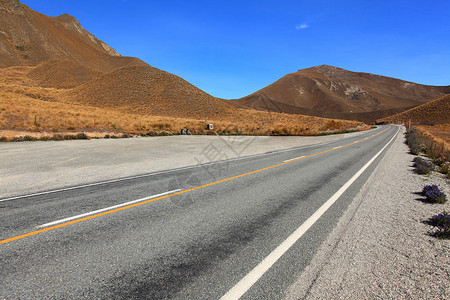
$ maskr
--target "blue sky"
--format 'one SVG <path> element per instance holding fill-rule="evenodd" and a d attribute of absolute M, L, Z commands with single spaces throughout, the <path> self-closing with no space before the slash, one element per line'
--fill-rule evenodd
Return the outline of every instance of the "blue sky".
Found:
<path fill-rule="evenodd" d="M 179 76 L 214 96 L 229 99 L 242 97 L 257 91 L 291 72 L 318 65 L 326 64 L 350 70 L 378 74 L 429 85 L 450 85 L 450 1 L 441 0 L 417 1 L 391 0 L 327 1 L 319 0 L 237 1 L 233 0 L 215 1 L 192 0 L 188 1 L 122 0 L 21 0 L 21 2 L 46 15 L 55 16 L 65 13 L 75 16 L 87 30 L 114 48 L 122 55 L 138 57 L 151 65 Z"/>

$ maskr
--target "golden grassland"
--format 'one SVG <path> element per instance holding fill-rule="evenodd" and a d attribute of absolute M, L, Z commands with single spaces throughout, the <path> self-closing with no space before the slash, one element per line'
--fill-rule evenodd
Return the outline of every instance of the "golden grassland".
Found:
<path fill-rule="evenodd" d="M 231 115 L 222 116 L 218 114 L 208 118 L 183 118 L 175 116 L 160 116 L 132 113 L 128 107 L 104 108 L 75 103 L 66 97 L 68 89 L 39 88 L 33 80 L 23 75 L 32 69 L 28 67 L 16 67 L 0 70 L 0 136 L 8 134 L 9 139 L 15 135 L 22 135 L 24 131 L 31 135 L 43 132 L 58 133 L 62 132 L 121 133 L 133 134 L 164 133 L 178 133 L 183 129 L 189 128 L 193 134 L 207 134 L 212 133 L 206 130 L 206 123 L 213 123 L 215 131 L 221 134 L 265 135 L 314 135 L 368 129 L 369 127 L 361 122 L 351 121 L 326 119 L 315 117 L 238 109 Z"/>
<path fill-rule="evenodd" d="M 440 98 L 431 101 L 398 114 L 378 120 L 378 122 L 387 122 L 385 123 L 401 121 L 408 122 L 410 119 L 413 124 L 427 123 L 444 124 L 450 124 L 450 95 L 447 95 Z"/>
<path fill-rule="evenodd" d="M 429 136 L 436 144 L 441 145 L 448 151 L 450 152 L 450 124 L 441 124 L 439 125 L 432 126 L 420 125 L 416 126 L 417 130 L 422 134 L 426 136 Z"/>
<path fill-rule="evenodd" d="M 421 151 L 426 155 L 432 159 L 433 163 L 437 166 L 437 170 L 442 173 L 447 175 L 447 178 L 450 178 L 450 124 L 443 124 L 439 125 L 431 126 L 423 125 L 415 126 L 414 128 L 417 132 L 416 137 L 417 137 L 421 147 Z"/>

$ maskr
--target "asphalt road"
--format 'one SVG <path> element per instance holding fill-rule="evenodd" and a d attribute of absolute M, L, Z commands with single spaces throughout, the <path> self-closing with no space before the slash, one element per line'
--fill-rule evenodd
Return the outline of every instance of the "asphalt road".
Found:
<path fill-rule="evenodd" d="M 239 290 L 243 299 L 279 299 L 301 273 L 373 170 L 389 146 L 367 167 L 368 162 L 383 149 L 398 131 L 398 126 L 384 126 L 377 129 L 326 144 L 304 147 L 164 172 L 152 175 L 39 195 L 0 200 L 0 299 L 39 298 L 163 299 L 167 298 L 188 299 L 219 299 L 231 291 Z M 306 222 L 311 226 L 287 247 L 283 245 L 282 254 L 272 262 L 274 250 L 301 227 Z M 311 218 L 321 206 L 333 198 L 335 202 L 311 225 Z M 263 271 L 252 280 L 240 282 L 262 262 Z M 209 149 L 204 155 L 221 155 L 216 149 Z M 355 175 L 366 165 L 366 169 L 355 179 Z M 243 283 L 233 290 L 238 282 Z"/>

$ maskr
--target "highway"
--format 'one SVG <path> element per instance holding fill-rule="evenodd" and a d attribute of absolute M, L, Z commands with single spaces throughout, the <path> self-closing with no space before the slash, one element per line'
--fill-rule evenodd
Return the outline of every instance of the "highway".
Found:
<path fill-rule="evenodd" d="M 394 126 L 382 126 L 376 129 L 328 143 L 279 151 L 151 174 L 145 176 L 47 192 L 0 199 L 0 299 L 36 298 L 75 299 L 81 298 L 118 299 L 281 299 L 289 286 L 296 280 L 384 155 L 400 127 Z M 219 156 L 221 149 L 207 149 L 205 156 Z"/>

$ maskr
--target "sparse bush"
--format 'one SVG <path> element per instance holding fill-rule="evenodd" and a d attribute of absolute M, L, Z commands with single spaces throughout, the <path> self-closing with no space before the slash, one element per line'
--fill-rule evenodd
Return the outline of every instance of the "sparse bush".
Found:
<path fill-rule="evenodd" d="M 446 158 L 442 155 L 438 155 L 434 157 L 432 161 L 433 161 L 433 163 L 437 166 L 441 166 L 446 163 Z"/>
<path fill-rule="evenodd" d="M 5 137 L 0 136 L 0 142 L 6 142 L 7 140 L 7 138 Z"/>
<path fill-rule="evenodd" d="M 75 137 L 77 139 L 88 139 L 87 135 L 83 132 L 78 133 Z"/>
<path fill-rule="evenodd" d="M 64 140 L 64 136 L 60 134 L 54 134 L 51 138 L 51 140 L 55 141 L 59 141 Z"/>
<path fill-rule="evenodd" d="M 445 193 L 440 190 L 438 185 L 425 185 L 422 191 L 423 194 L 429 202 L 434 203 L 444 204 L 447 201 Z"/>
<path fill-rule="evenodd" d="M 420 125 L 422 125 L 435 126 L 436 124 L 435 122 L 429 121 L 424 121 L 420 122 Z"/>
<path fill-rule="evenodd" d="M 445 133 L 449 131 L 450 125 L 448 127 L 444 126 L 440 126 L 436 131 L 431 131 L 429 127 L 417 127 L 418 136 L 420 137 L 420 143 L 422 147 L 422 152 L 432 159 L 435 164 L 439 166 L 443 163 L 450 160 L 450 150 L 449 145 L 446 141 Z"/>
<path fill-rule="evenodd" d="M 11 141 L 13 142 L 17 142 L 32 141 L 36 141 L 37 139 L 35 137 L 27 135 L 23 136 L 21 136 L 12 138 Z"/>
<path fill-rule="evenodd" d="M 450 178 L 450 162 L 446 162 L 442 164 L 441 165 L 438 170 L 439 170 L 440 173 L 447 175 L 447 178 Z"/>
<path fill-rule="evenodd" d="M 424 159 L 421 157 L 417 157 L 413 160 L 415 163 L 414 165 L 416 173 L 420 174 L 425 175 L 429 173 L 434 169 L 434 165 L 429 161 Z"/>
<path fill-rule="evenodd" d="M 37 139 L 35 137 L 27 135 L 26 135 L 24 136 L 23 137 L 23 141 L 36 141 Z"/>
<path fill-rule="evenodd" d="M 410 149 L 410 153 L 414 155 L 418 155 L 420 152 L 422 148 L 418 138 L 418 134 L 416 130 L 414 129 L 406 132 L 405 136 L 406 140 L 406 144 L 408 145 Z"/>
<path fill-rule="evenodd" d="M 419 154 L 421 150 L 421 146 L 418 144 L 411 144 L 413 145 L 409 145 L 410 149 L 410 153 L 414 155 L 419 155 Z"/>
<path fill-rule="evenodd" d="M 443 239 L 449 239 L 450 237 L 450 213 L 449 213 L 444 210 L 442 213 L 435 215 L 429 219 L 427 223 L 435 227 L 436 227 L 436 231 L 432 235 Z"/>

